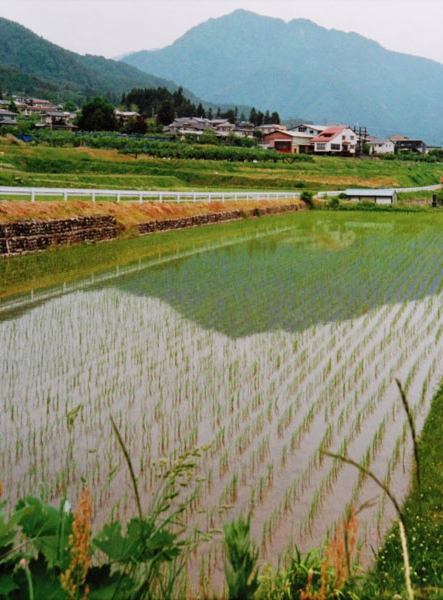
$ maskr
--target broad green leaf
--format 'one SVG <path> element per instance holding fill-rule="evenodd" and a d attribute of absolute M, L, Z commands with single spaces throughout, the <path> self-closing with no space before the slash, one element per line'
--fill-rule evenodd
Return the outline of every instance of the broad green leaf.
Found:
<path fill-rule="evenodd" d="M 112 600 L 125 598 L 129 597 L 128 592 L 133 589 L 135 585 L 133 580 L 125 574 L 115 573 L 111 575 L 109 565 L 91 568 L 88 574 L 87 582 L 90 589 L 89 600 Z"/>
<path fill-rule="evenodd" d="M 14 581 L 12 574 L 0 574 L 0 598 L 7 598 L 13 591 L 18 589 L 17 585 Z"/>
<path fill-rule="evenodd" d="M 93 544 L 108 556 L 111 561 L 122 562 L 128 562 L 132 560 L 138 561 L 139 556 L 139 545 L 140 539 L 139 532 L 133 527 L 131 531 L 128 526 L 128 532 L 126 536 L 122 536 L 121 526 L 121 522 L 114 522 L 110 524 L 106 524 L 94 539 Z"/>
<path fill-rule="evenodd" d="M 35 548 L 44 555 L 50 568 L 52 568 L 57 565 L 61 568 L 66 568 L 69 555 L 67 551 L 69 542 L 69 535 L 72 531 L 73 516 L 71 512 L 67 512 L 63 510 L 58 510 L 51 506 L 42 503 L 39 499 L 32 497 L 28 497 L 24 500 L 22 500 L 17 504 L 16 511 L 23 510 L 24 513 L 19 521 L 25 535 L 32 540 Z"/>
<path fill-rule="evenodd" d="M 15 512 L 7 522 L 2 517 L 5 515 L 0 515 L 0 558 L 5 551 L 9 551 L 9 547 L 7 550 L 4 547 L 9 546 L 10 542 L 12 542 L 16 535 L 18 530 L 18 526 L 23 518 L 30 512 L 30 507 L 26 507 Z"/>
<path fill-rule="evenodd" d="M 66 595 L 62 589 L 59 574 L 49 569 L 47 562 L 41 554 L 37 560 L 31 560 L 28 565 L 31 574 L 34 596 L 34 600 L 66 600 Z M 19 568 L 15 574 L 15 581 L 19 584 L 20 590 L 19 598 L 27 599 L 29 597 L 28 584 L 24 571 Z"/>

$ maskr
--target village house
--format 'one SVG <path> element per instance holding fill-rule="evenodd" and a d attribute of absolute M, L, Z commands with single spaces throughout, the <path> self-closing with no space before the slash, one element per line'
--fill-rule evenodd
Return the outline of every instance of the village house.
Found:
<path fill-rule="evenodd" d="M 235 130 L 235 125 L 230 122 L 229 120 L 225 119 L 214 119 L 210 121 L 210 125 L 216 132 L 218 134 L 222 136 L 227 135 L 231 132 Z"/>
<path fill-rule="evenodd" d="M 369 145 L 370 151 L 369 149 L 369 154 L 375 154 L 379 155 L 388 154 L 394 153 L 395 149 L 395 143 L 389 138 L 385 139 L 369 138 L 366 143 Z"/>
<path fill-rule="evenodd" d="M 270 148 L 282 153 L 299 154 L 311 152 L 313 149 L 312 141 L 313 135 L 306 133 L 301 133 L 293 131 L 288 131 L 274 130 L 263 136 L 262 140 L 263 144 Z"/>
<path fill-rule="evenodd" d="M 73 124 L 69 122 L 70 116 L 71 118 L 71 113 L 67 112 L 57 111 L 49 111 L 41 114 L 41 121 L 34 126 L 39 129 L 60 130 L 72 130 L 76 128 Z"/>
<path fill-rule="evenodd" d="M 264 136 L 274 131 L 286 131 L 287 127 L 285 125 L 275 124 L 263 124 L 257 126 L 256 129 L 257 130 L 261 131 L 262 135 Z"/>
<path fill-rule="evenodd" d="M 141 115 L 138 112 L 134 111 L 122 111 L 116 110 L 115 112 L 115 116 L 119 125 L 119 127 L 123 127 L 126 126 L 129 120 L 132 119 L 136 120 L 140 118 Z"/>
<path fill-rule="evenodd" d="M 17 115 L 15 112 L 9 111 L 10 110 L 0 108 L 0 126 L 10 126 L 15 127 L 17 124 L 17 120 L 16 122 Z"/>
<path fill-rule="evenodd" d="M 336 154 L 355 155 L 357 146 L 357 135 L 349 126 L 329 126 L 311 140 L 314 146 L 314 153 L 329 154 Z"/>
<path fill-rule="evenodd" d="M 172 133 L 179 136 L 182 139 L 189 135 L 199 137 L 206 130 L 213 130 L 218 137 L 225 137 L 235 130 L 235 124 L 230 123 L 228 119 L 209 119 L 197 117 L 183 117 L 181 118 L 176 118 L 169 126 L 165 127 L 163 131 L 166 133 Z"/>
<path fill-rule="evenodd" d="M 59 111 L 61 107 L 58 105 L 54 105 L 51 101 L 42 99 L 32 98 L 27 98 L 25 99 L 20 99 L 20 104 L 16 103 L 20 108 L 23 114 L 28 116 L 33 115 L 41 115 L 47 112 Z"/>
<path fill-rule="evenodd" d="M 289 129 L 290 131 L 309 134 L 313 137 L 317 136 L 326 129 L 327 129 L 327 125 L 319 125 L 307 124 L 303 123 Z"/>
<path fill-rule="evenodd" d="M 254 137 L 255 125 L 252 123 L 248 121 L 242 121 L 235 126 L 235 135 L 239 137 L 248 137 L 252 138 Z"/>
<path fill-rule="evenodd" d="M 425 143 L 421 140 L 411 139 L 406 138 L 404 139 L 399 139 L 395 141 L 395 153 L 404 152 L 411 152 L 419 154 L 427 154 L 427 147 Z"/>

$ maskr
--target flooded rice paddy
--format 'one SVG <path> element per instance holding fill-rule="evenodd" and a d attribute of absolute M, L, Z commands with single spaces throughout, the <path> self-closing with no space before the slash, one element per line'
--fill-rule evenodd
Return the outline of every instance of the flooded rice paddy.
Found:
<path fill-rule="evenodd" d="M 0 479 L 11 503 L 24 494 L 42 494 L 56 502 L 66 485 L 74 505 L 85 482 L 91 487 L 97 522 L 134 513 L 134 504 L 129 475 L 109 419 L 112 415 L 131 454 L 146 510 L 158 484 L 155 465 L 162 459 L 173 459 L 193 448 L 204 447 L 197 474 L 200 488 L 186 515 L 189 523 L 205 530 L 216 529 L 242 511 L 252 513 L 252 537 L 259 543 L 263 557 L 274 562 L 296 543 L 303 551 L 318 545 L 349 505 L 371 504 L 359 513 L 361 539 L 366 557 L 378 546 L 394 515 L 388 501 L 377 487 L 354 468 L 324 455 L 324 451 L 344 454 L 368 467 L 402 500 L 410 482 L 411 454 L 407 424 L 395 378 L 402 382 L 419 428 L 423 425 L 434 392 L 443 375 L 443 219 L 438 215 L 346 213 L 316 213 L 244 221 L 192 231 L 163 234 L 133 241 L 59 251 L 0 262 L 0 277 L 22 295 L 5 295 L 0 303 L 1 404 Z M 205 546 L 201 574 L 220 570 L 221 536 Z M 95 269 L 76 281 L 72 274 L 89 259 Z M 68 431 L 67 414 L 78 409 L 76 420 Z M 46 282 L 45 265 L 50 265 L 54 280 Z"/>

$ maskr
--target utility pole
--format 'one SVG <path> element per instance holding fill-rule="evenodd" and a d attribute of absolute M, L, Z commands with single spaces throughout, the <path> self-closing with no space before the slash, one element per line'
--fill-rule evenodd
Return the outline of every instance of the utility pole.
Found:
<path fill-rule="evenodd" d="M 360 156 L 363 152 L 363 148 L 367 140 L 368 136 L 367 128 L 365 127 L 360 126 L 354 128 L 354 133 L 355 133 L 357 137 L 356 152 L 356 156 Z"/>

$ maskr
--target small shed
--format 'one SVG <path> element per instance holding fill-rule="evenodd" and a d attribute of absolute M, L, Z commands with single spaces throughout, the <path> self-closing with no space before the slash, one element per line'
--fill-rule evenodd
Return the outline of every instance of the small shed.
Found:
<path fill-rule="evenodd" d="M 375 204 L 384 205 L 394 205 L 397 201 L 397 193 L 395 189 L 347 189 L 346 194 L 348 199 L 359 202 L 364 201 L 374 202 Z"/>

